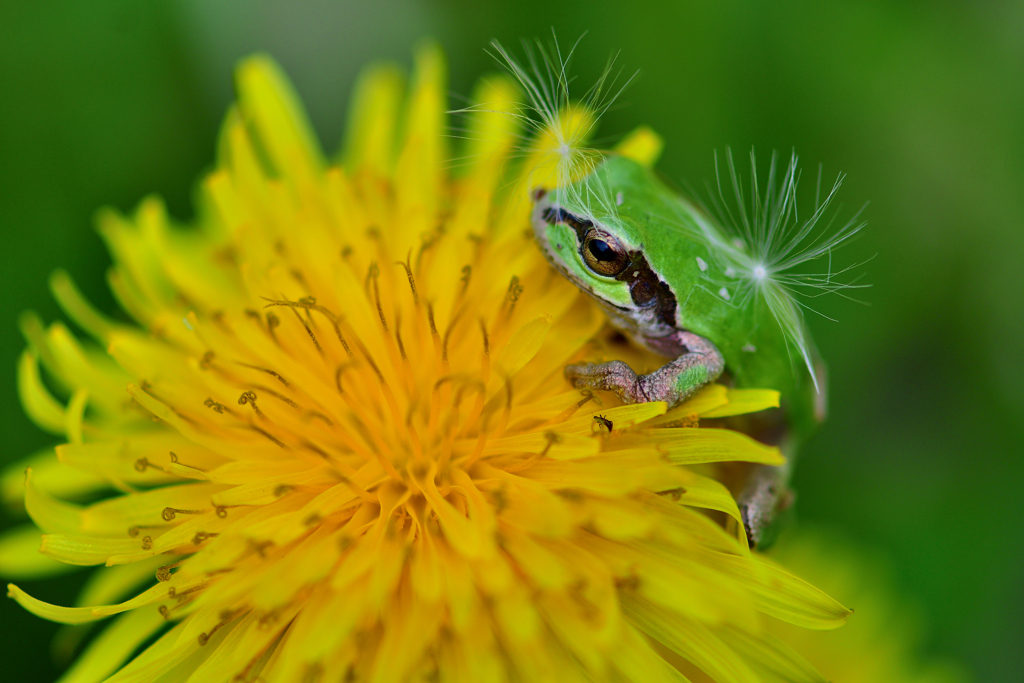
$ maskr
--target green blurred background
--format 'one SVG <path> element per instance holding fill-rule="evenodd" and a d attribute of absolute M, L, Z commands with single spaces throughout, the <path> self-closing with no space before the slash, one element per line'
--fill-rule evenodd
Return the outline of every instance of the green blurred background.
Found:
<path fill-rule="evenodd" d="M 970 665 L 979 681 L 1019 680 L 1024 663 L 1024 534 L 1020 533 L 1024 483 L 1024 315 L 1024 2 L 1008 0 L 961 3 L 934 1 L 641 2 L 521 0 L 481 4 L 453 0 L 352 2 L 5 2 L 0 8 L 0 307 L 0 465 L 52 443 L 24 417 L 16 399 L 15 364 L 23 345 L 16 326 L 18 312 L 31 307 L 50 320 L 59 314 L 47 291 L 47 276 L 57 267 L 67 268 L 92 301 L 113 310 L 103 279 L 109 261 L 90 223 L 94 209 L 108 203 L 126 211 L 149 191 L 164 195 L 174 216 L 189 217 L 192 183 L 212 161 L 215 133 L 231 97 L 231 66 L 256 49 L 271 52 L 291 75 L 327 148 L 337 148 L 349 89 L 361 64 L 388 58 L 407 64 L 417 38 L 438 37 L 450 57 L 452 106 L 457 107 L 477 76 L 496 67 L 483 50 L 493 36 L 513 46 L 523 37 L 548 36 L 553 25 L 565 44 L 587 31 L 575 64 L 582 83 L 594 78 L 610 53 L 621 49 L 621 64 L 641 73 L 606 119 L 602 132 L 610 135 L 649 122 L 668 142 L 660 167 L 669 177 L 701 187 L 713 174 L 713 150 L 798 151 L 812 175 L 820 162 L 826 176 L 849 173 L 840 196 L 848 215 L 869 199 L 865 236 L 842 253 L 844 263 L 878 255 L 865 267 L 869 307 L 834 300 L 821 306 L 841 322 L 810 321 L 831 370 L 831 418 L 807 450 L 796 475 L 801 518 L 843 527 L 850 536 L 890 556 L 901 592 L 924 608 L 926 651 L 955 657 Z M 5 681 L 51 681 L 59 672 L 47 649 L 56 627 L 25 614 L 11 601 L 0 601 L 0 641 Z M 67 604 L 82 581 L 77 575 L 25 585 L 35 595 Z M 0 527 L 18 523 L 17 513 L 3 511 Z"/>

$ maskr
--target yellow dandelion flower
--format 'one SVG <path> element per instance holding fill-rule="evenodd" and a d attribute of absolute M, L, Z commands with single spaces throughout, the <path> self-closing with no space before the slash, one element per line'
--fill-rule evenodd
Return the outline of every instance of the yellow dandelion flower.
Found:
<path fill-rule="evenodd" d="M 605 320 L 592 303 L 548 267 L 527 235 L 529 204 L 509 178 L 517 121 L 492 104 L 472 114 L 464 164 L 451 177 L 446 171 L 444 65 L 438 48 L 420 51 L 408 95 L 394 68 L 372 68 L 359 83 L 344 155 L 324 157 L 285 78 L 266 57 L 249 58 L 237 71 L 238 100 L 223 124 L 215 170 L 204 179 L 196 223 L 175 226 L 158 199 L 146 199 L 132 216 L 104 213 L 99 226 L 114 258 L 109 285 L 135 325 L 114 321 L 90 308 L 64 274 L 55 275 L 52 288 L 65 312 L 95 343 L 80 341 L 63 325 L 24 320 L 31 345 L 22 358 L 20 388 L 26 411 L 41 426 L 68 441 L 34 460 L 25 478 L 25 508 L 42 533 L 43 559 L 74 565 L 103 565 L 78 607 L 51 605 L 10 584 L 9 595 L 40 617 L 71 625 L 116 617 L 64 676 L 64 681 L 403 681 L 684 680 L 667 658 L 681 656 L 722 681 L 756 681 L 754 663 L 769 659 L 781 676 L 809 668 L 763 634 L 766 615 L 811 629 L 834 628 L 847 618 L 845 607 L 747 548 L 735 503 L 724 486 L 687 466 L 722 461 L 781 463 L 779 452 L 728 430 L 693 428 L 700 419 L 760 410 L 777 403 L 777 393 L 711 387 L 669 413 L 664 403 L 600 407 L 594 396 L 569 389 L 563 366 L 590 353 Z M 0 546 L 0 566 L 38 575 L 53 568 L 30 557 L 31 534 L 19 531 Z M 492 78 L 475 93 L 478 103 L 515 102 L 513 84 Z M 98 503 L 66 502 L 88 492 Z"/>
<path fill-rule="evenodd" d="M 769 554 L 782 565 L 816 581 L 854 606 L 857 611 L 847 627 L 833 632 L 809 631 L 778 621 L 769 623 L 768 634 L 786 643 L 835 683 L 965 683 L 972 679 L 961 666 L 942 657 L 926 658 L 920 654 L 921 619 L 919 614 L 907 600 L 896 593 L 884 562 L 836 533 L 803 527 L 786 536 Z M 711 680 L 699 674 L 691 678 L 695 683 Z"/>

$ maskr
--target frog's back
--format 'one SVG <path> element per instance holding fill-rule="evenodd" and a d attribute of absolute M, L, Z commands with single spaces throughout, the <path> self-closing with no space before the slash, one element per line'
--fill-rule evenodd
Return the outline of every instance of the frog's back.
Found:
<path fill-rule="evenodd" d="M 796 306 L 792 300 L 769 302 L 764 299 L 780 293 L 758 288 L 728 266 L 721 254 L 722 249 L 741 249 L 707 213 L 665 185 L 651 170 L 626 159 L 611 158 L 607 161 L 606 182 L 615 198 L 617 219 L 628 225 L 643 243 L 643 250 L 653 270 L 666 282 L 670 283 L 676 296 L 676 326 L 712 340 L 722 353 L 729 373 L 736 386 L 747 388 L 772 388 L 780 391 L 789 421 L 798 432 L 809 432 L 818 421 L 822 377 L 818 377 L 818 388 L 807 364 L 820 364 L 812 342 L 797 312 L 793 312 L 800 326 L 798 339 L 772 312 L 780 306 Z"/>

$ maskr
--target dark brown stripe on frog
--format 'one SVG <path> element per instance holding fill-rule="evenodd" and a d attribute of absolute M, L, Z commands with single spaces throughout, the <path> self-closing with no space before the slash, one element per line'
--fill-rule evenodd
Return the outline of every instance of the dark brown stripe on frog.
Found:
<path fill-rule="evenodd" d="M 676 326 L 676 317 L 677 299 L 669 286 L 656 275 L 641 251 L 632 251 L 630 255 L 630 265 L 614 279 L 629 283 L 631 297 L 637 306 L 647 308 L 652 306 L 656 308 L 658 318 L 666 325 L 673 328 Z"/>
<path fill-rule="evenodd" d="M 593 227 L 593 223 L 588 220 L 580 218 L 562 208 L 551 207 L 544 210 L 543 216 L 544 220 L 550 224 L 564 223 L 570 227 L 575 231 L 578 242 L 582 244 L 588 230 Z"/>

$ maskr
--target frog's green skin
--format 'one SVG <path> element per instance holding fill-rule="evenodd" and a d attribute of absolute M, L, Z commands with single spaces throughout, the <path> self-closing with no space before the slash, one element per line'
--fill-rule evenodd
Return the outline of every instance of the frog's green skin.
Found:
<path fill-rule="evenodd" d="M 576 285 L 593 296 L 607 312 L 612 323 L 641 345 L 672 360 L 654 373 L 638 376 L 623 362 L 570 366 L 565 372 L 575 386 L 613 390 L 626 402 L 665 400 L 671 405 L 680 403 L 725 370 L 737 387 L 779 389 L 787 434 L 782 444 L 788 456 L 785 468 L 753 467 L 747 488 L 737 497 L 752 546 L 762 537 L 784 495 L 795 444 L 819 422 L 822 402 L 801 348 L 783 330 L 767 306 L 755 296 L 737 297 L 725 274 L 713 272 L 726 237 L 704 212 L 665 186 L 650 169 L 626 157 L 610 155 L 585 178 L 556 190 L 535 189 L 532 219 L 535 235 L 549 261 Z M 616 277 L 596 273 L 587 263 L 589 244 L 598 239 L 611 247 L 611 253 L 597 245 L 598 255 L 611 258 L 601 262 L 591 253 L 590 262 L 613 272 L 623 267 Z M 810 346 L 806 333 L 801 341 Z"/>

